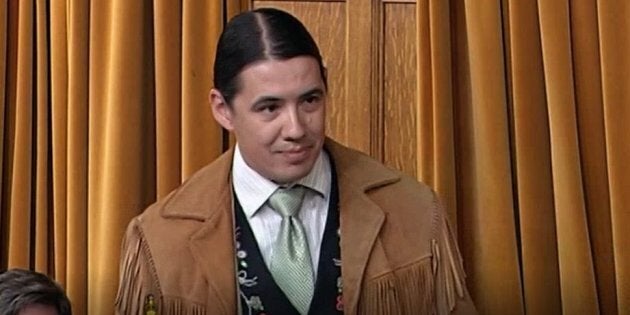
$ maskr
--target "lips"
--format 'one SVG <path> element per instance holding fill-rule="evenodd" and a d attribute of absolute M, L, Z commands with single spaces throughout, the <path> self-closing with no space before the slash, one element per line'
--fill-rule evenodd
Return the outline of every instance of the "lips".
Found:
<path fill-rule="evenodd" d="M 285 150 L 281 151 L 281 154 L 286 158 L 288 162 L 292 164 L 301 162 L 307 158 L 309 153 L 310 147 L 299 147 L 301 148 L 297 148 Z"/>
<path fill-rule="evenodd" d="M 305 147 L 301 147 L 303 148 L 299 148 L 287 150 L 282 151 L 285 153 L 289 153 L 291 154 L 296 153 L 300 153 L 305 151 L 308 149 Z"/>

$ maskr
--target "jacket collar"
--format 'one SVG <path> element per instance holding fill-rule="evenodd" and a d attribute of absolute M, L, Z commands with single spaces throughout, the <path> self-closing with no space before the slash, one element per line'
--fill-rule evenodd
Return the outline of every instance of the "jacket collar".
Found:
<path fill-rule="evenodd" d="M 196 173 L 178 189 L 171 194 L 162 209 L 161 215 L 166 218 L 187 219 L 206 221 L 213 217 L 217 211 L 224 210 L 214 206 L 219 198 L 227 193 L 231 199 L 231 166 L 235 149 L 231 148 L 216 160 Z M 399 174 L 361 153 L 343 146 L 328 137 L 324 145 L 330 154 L 337 168 L 340 186 L 344 188 L 343 194 L 347 188 L 359 193 L 365 193 L 372 189 L 387 185 L 400 180 Z"/>
<path fill-rule="evenodd" d="M 232 204 L 231 165 L 234 153 L 232 148 L 215 161 L 198 172 L 168 197 L 161 214 L 164 218 L 197 220 L 204 223 L 191 235 L 190 248 L 197 263 L 204 272 L 211 289 L 219 299 L 226 314 L 236 313 L 236 280 L 233 273 L 235 256 L 233 246 L 227 245 L 234 241 Z M 345 308 L 349 314 L 355 313 L 368 260 L 385 219 L 385 213 L 367 196 L 371 190 L 400 181 L 400 175 L 365 155 L 343 146 L 327 138 L 325 145 L 336 166 L 340 195 L 339 206 L 340 210 L 342 270 L 344 281 L 344 302 L 348 304 Z M 213 250 L 207 250 L 210 243 Z M 216 244 L 227 244 L 222 246 Z"/>
<path fill-rule="evenodd" d="M 367 192 L 372 189 L 387 185 L 396 182 L 400 180 L 400 176 L 397 172 L 390 169 L 364 154 L 355 150 L 345 147 L 331 139 L 327 138 L 325 145 L 326 148 L 331 155 L 333 159 L 338 172 L 339 181 L 344 183 L 351 184 L 350 188 L 354 188 L 356 191 Z"/>
<path fill-rule="evenodd" d="M 177 189 L 168 196 L 162 209 L 161 214 L 164 218 L 183 219 L 191 219 L 201 221 L 207 221 L 224 209 L 215 206 L 218 200 L 226 195 L 230 198 L 231 188 L 231 165 L 234 152 L 233 148 L 226 152 L 213 162 L 197 172 Z"/>
<path fill-rule="evenodd" d="M 214 306 L 217 314 L 236 314 L 236 301 L 235 256 L 234 249 L 232 245 L 234 240 L 232 207 L 231 168 L 233 148 L 216 160 L 196 173 L 170 195 L 165 198 L 164 205 L 161 210 L 161 216 L 167 219 L 192 220 L 198 221 L 199 225 L 192 225 L 189 243 L 181 245 L 187 246 L 197 266 L 208 284 L 209 296 L 214 296 L 213 301 L 219 302 Z"/>
<path fill-rule="evenodd" d="M 385 167 L 381 164 L 365 155 L 344 147 L 334 142 L 329 142 L 327 148 L 333 157 L 337 171 L 340 198 L 339 203 L 340 216 L 342 273 L 343 281 L 344 309 L 346 314 L 356 314 L 365 272 L 369 259 L 382 226 L 385 221 L 385 214 L 381 208 L 369 198 L 369 191 L 400 181 L 399 174 Z"/>

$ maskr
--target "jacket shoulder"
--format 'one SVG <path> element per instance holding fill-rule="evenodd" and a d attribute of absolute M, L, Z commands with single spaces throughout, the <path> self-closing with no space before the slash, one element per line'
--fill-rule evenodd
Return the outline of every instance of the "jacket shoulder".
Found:
<path fill-rule="evenodd" d="M 199 273 L 194 270 L 194 258 L 189 244 L 191 239 L 226 202 L 216 196 L 223 196 L 228 190 L 228 179 L 231 157 L 227 154 L 195 173 L 180 186 L 167 195 L 146 208 L 142 213 L 132 219 L 128 225 L 123 242 L 120 265 L 120 282 L 117 300 L 117 310 L 122 314 L 136 314 L 141 308 L 144 298 L 149 294 L 154 295 L 156 299 L 168 297 L 172 299 L 179 296 L 186 305 L 193 307 L 205 297 L 204 289 L 196 290 L 194 296 L 181 297 L 181 292 L 190 292 L 190 285 L 198 283 Z"/>

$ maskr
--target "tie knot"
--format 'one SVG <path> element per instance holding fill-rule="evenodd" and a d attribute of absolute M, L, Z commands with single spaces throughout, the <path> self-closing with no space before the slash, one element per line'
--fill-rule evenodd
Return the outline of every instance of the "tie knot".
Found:
<path fill-rule="evenodd" d="M 277 212 L 284 217 L 290 216 L 294 216 L 300 209 L 305 192 L 305 187 L 297 185 L 291 188 L 285 188 L 279 187 L 269 198 L 269 205 Z"/>

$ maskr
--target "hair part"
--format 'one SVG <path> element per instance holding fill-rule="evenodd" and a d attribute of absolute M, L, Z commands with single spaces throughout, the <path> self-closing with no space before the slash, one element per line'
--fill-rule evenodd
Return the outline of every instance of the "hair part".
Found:
<path fill-rule="evenodd" d="M 0 315 L 17 315 L 25 308 L 32 305 L 44 305 L 54 307 L 59 315 L 72 315 L 71 304 L 63 290 L 60 286 L 44 274 L 33 271 L 20 269 L 13 269 L 0 274 Z"/>
<path fill-rule="evenodd" d="M 327 81 L 326 70 L 318 46 L 306 28 L 298 19 L 286 12 L 277 9 L 263 8 L 242 13 L 233 18 L 226 26 L 219 39 L 214 66 L 214 87 L 220 92 L 228 106 L 240 89 L 239 75 L 246 67 L 254 63 L 266 60 L 284 60 L 300 56 L 310 56 L 316 59 L 319 65 L 321 78 L 327 88 Z"/>

